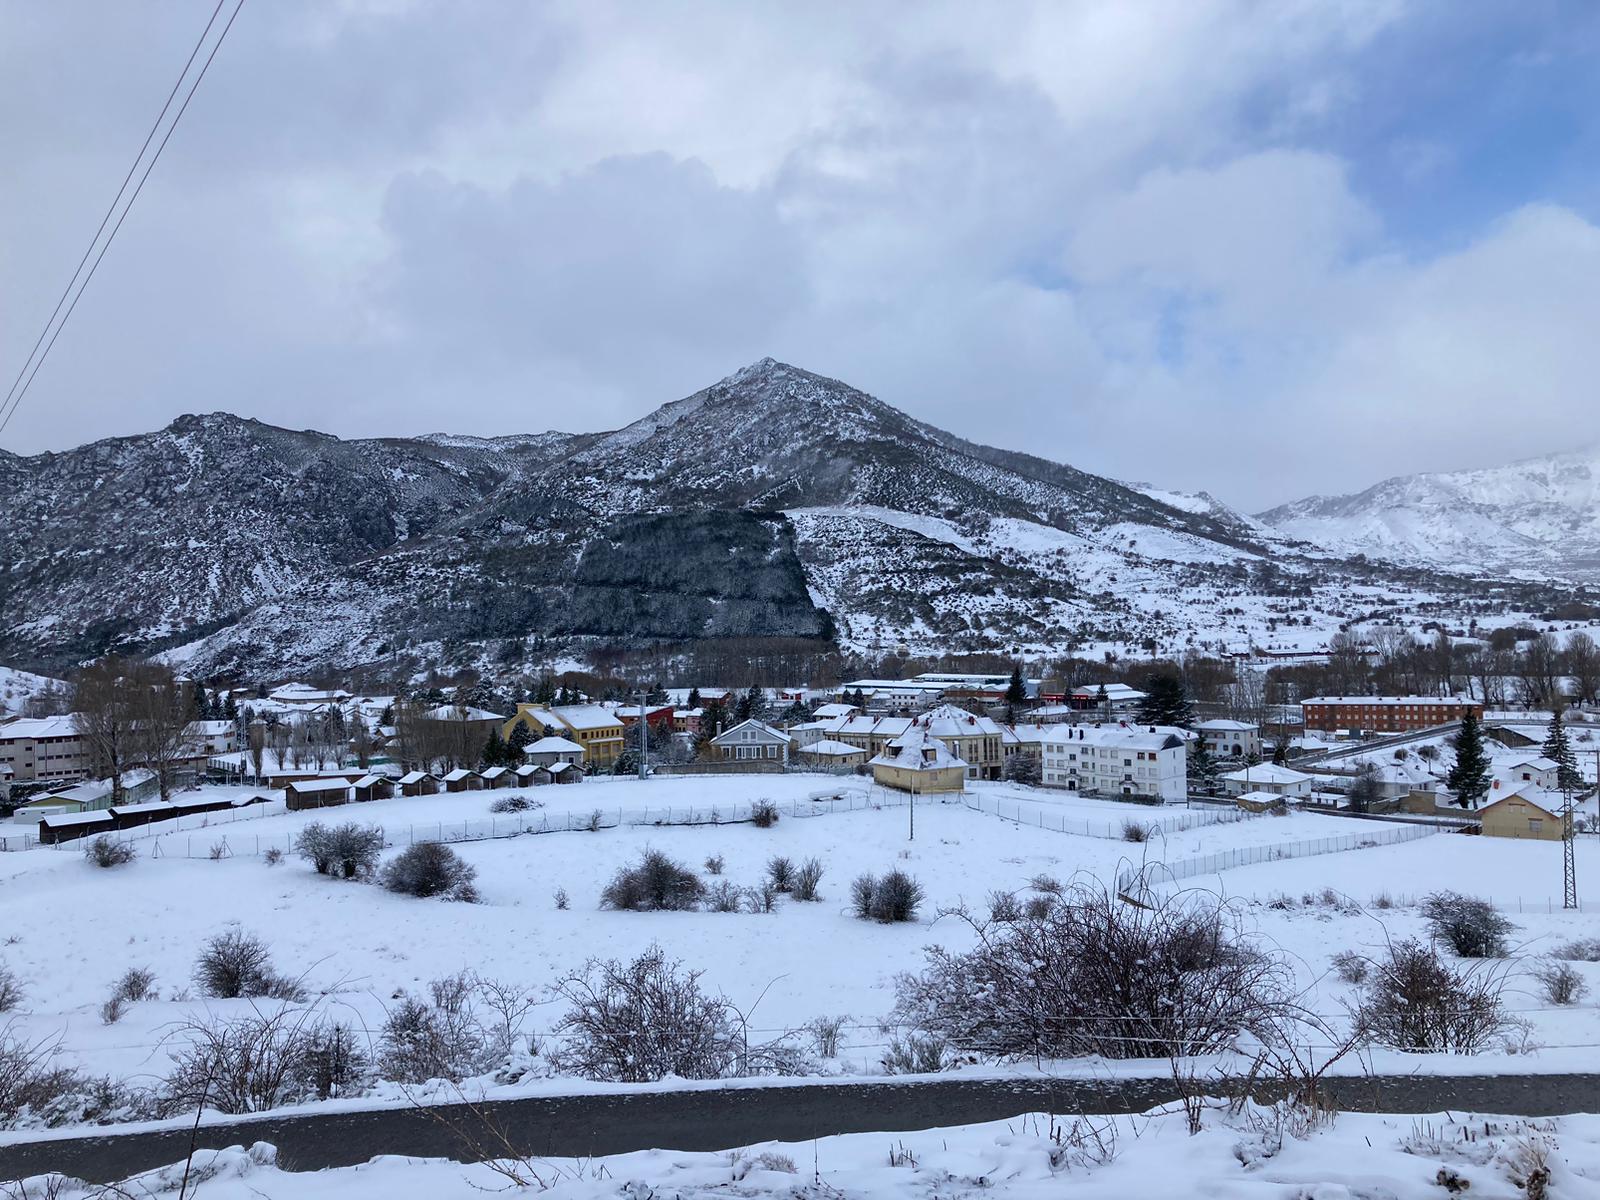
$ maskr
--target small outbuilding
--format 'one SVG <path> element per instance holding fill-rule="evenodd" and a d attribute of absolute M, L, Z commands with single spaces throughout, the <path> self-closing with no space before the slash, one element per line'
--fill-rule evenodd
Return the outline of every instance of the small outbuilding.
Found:
<path fill-rule="evenodd" d="M 515 786 L 522 787 L 546 784 L 551 782 L 551 776 L 548 768 L 538 764 L 526 763 L 515 769 L 513 773 L 515 781 Z"/>
<path fill-rule="evenodd" d="M 794 752 L 795 761 L 800 765 L 814 767 L 853 767 L 867 762 L 867 752 L 863 748 L 832 739 L 823 738 L 797 747 Z"/>
<path fill-rule="evenodd" d="M 495 766 L 486 769 L 479 774 L 480 786 L 486 789 L 494 789 L 511 786 L 515 778 L 509 769 L 503 766 Z"/>
<path fill-rule="evenodd" d="M 356 781 L 351 785 L 354 801 L 361 802 L 392 798 L 395 793 L 395 782 L 388 777 L 380 775 L 367 775 Z"/>
<path fill-rule="evenodd" d="M 440 790 L 440 783 L 437 777 L 423 771 L 413 771 L 401 777 L 397 786 L 402 796 L 412 797 L 437 794 Z"/>
<path fill-rule="evenodd" d="M 351 799 L 352 782 L 342 778 L 324 778 L 299 781 L 288 784 L 285 789 L 286 808 L 290 811 L 295 811 L 343 805 Z"/>
<path fill-rule="evenodd" d="M 458 793 L 476 790 L 480 789 L 482 781 L 478 773 L 466 768 L 457 768 L 443 776 L 444 790 L 449 793 Z"/>
<path fill-rule="evenodd" d="M 574 784 L 582 782 L 584 775 L 582 767 L 575 763 L 567 762 L 557 762 L 543 769 L 548 773 L 551 782 L 558 784 Z"/>
<path fill-rule="evenodd" d="M 41 817 L 38 827 L 38 840 L 43 844 L 55 844 L 110 832 L 114 829 L 114 819 L 108 810 L 95 810 L 76 813 L 48 814 Z"/>
<path fill-rule="evenodd" d="M 1527 794 L 1518 792 L 1503 797 L 1478 810 L 1484 836 L 1540 840 L 1561 840 L 1563 836 L 1563 819 L 1561 815 L 1538 803 Z"/>

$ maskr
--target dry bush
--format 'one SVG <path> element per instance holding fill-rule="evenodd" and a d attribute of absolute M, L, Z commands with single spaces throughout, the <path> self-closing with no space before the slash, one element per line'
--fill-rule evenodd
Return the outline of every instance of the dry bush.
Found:
<path fill-rule="evenodd" d="M 1004 923 L 1021 919 L 1022 915 L 1022 907 L 1015 894 L 1002 890 L 990 891 L 988 902 L 989 922 L 994 923 Z"/>
<path fill-rule="evenodd" d="M 898 869 L 892 869 L 880 878 L 867 874 L 860 876 L 852 883 L 851 896 L 852 909 L 858 918 L 883 923 L 909 922 L 914 920 L 924 896 L 923 889 L 913 878 Z"/>
<path fill-rule="evenodd" d="M 1145 843 L 1149 837 L 1149 828 L 1144 824 L 1130 819 L 1123 822 L 1121 829 L 1121 837 L 1125 842 L 1134 843 Z"/>
<path fill-rule="evenodd" d="M 939 1037 L 922 1035 L 912 1033 L 903 1039 L 892 1038 L 880 1061 L 886 1072 L 892 1075 L 939 1073 L 947 1068 L 947 1045 Z"/>
<path fill-rule="evenodd" d="M 965 954 L 931 946 L 923 972 L 898 978 L 895 1016 L 902 1025 L 936 1035 L 957 1049 L 1008 1058 L 1050 1058 L 1096 1055 L 1119 1059 L 1187 1057 L 1224 1051 L 1244 1032 L 1263 1036 L 1295 1010 L 1292 973 L 1281 958 L 1254 947 L 1240 932 L 1233 911 L 1214 899 L 1191 896 L 1155 899 L 1146 907 L 1126 904 L 1099 883 L 1085 883 L 1066 893 L 1044 915 L 1001 924 L 974 924 L 979 944 Z"/>
<path fill-rule="evenodd" d="M 672 1076 L 690 1079 L 712 1079 L 730 1075 L 743 1054 L 743 1033 L 736 1013 L 725 999 L 705 993 L 699 985 L 700 973 L 683 969 L 681 963 L 668 960 L 659 946 L 653 946 L 631 963 L 593 961 L 556 983 L 557 993 L 571 1005 L 559 1025 L 560 1045 L 555 1057 L 559 1066 L 589 1079 L 622 1082 L 649 1082 Z"/>
<path fill-rule="evenodd" d="M 111 1025 L 119 1021 L 124 1014 L 127 1003 L 120 997 L 116 995 L 112 995 L 100 1005 L 99 1014 L 103 1024 Z"/>
<path fill-rule="evenodd" d="M 808 859 L 796 870 L 791 891 L 794 899 L 804 902 L 815 902 L 821 899 L 819 890 L 820 880 L 824 873 L 823 865 L 818 858 L 813 857 Z"/>
<path fill-rule="evenodd" d="M 1029 897 L 1024 903 L 1022 909 L 1022 916 L 1029 920 L 1043 920 L 1055 909 L 1057 902 L 1057 896 L 1049 894 Z"/>
<path fill-rule="evenodd" d="M 434 1079 L 444 1079 L 455 1083 L 488 1068 L 493 1053 L 490 1036 L 477 1017 L 474 1001 L 475 980 L 464 972 L 432 981 L 428 1000 L 406 995 L 388 1012 L 379 1044 L 378 1066 L 381 1077 L 410 1085 Z"/>
<path fill-rule="evenodd" d="M 1532 976 L 1541 986 L 1548 1002 L 1558 1005 L 1573 1005 L 1587 994 L 1588 988 L 1581 974 L 1570 963 L 1556 959 L 1546 959 L 1531 971 Z"/>
<path fill-rule="evenodd" d="M 1600 962 L 1600 937 L 1574 940 L 1556 948 L 1551 952 L 1551 956 L 1558 959 L 1576 961 Z"/>
<path fill-rule="evenodd" d="M 620 869 L 603 891 L 601 901 L 604 907 L 629 911 L 681 911 L 694 909 L 704 894 L 704 884 L 693 872 L 657 850 L 646 850 L 636 865 Z"/>
<path fill-rule="evenodd" d="M 1392 897 L 1386 892 L 1381 892 L 1372 898 L 1371 904 L 1373 908 L 1380 910 L 1389 910 L 1395 907 L 1395 903 Z"/>
<path fill-rule="evenodd" d="M 114 987 L 113 994 L 128 1002 L 140 1002 L 155 998 L 156 993 L 154 972 L 148 968 L 129 968 L 117 982 Z"/>
<path fill-rule="evenodd" d="M 131 842 L 114 840 L 110 835 L 102 834 L 86 843 L 83 851 L 87 861 L 100 868 L 109 868 L 130 863 L 135 857 L 135 849 Z"/>
<path fill-rule="evenodd" d="M 420 898 L 442 896 L 453 901 L 476 903 L 479 897 L 475 885 L 476 870 L 449 847 L 437 842 L 419 842 L 409 847 L 387 863 L 380 874 L 380 882 L 387 890 Z"/>
<path fill-rule="evenodd" d="M 93 1077 L 78 1071 L 52 1065 L 57 1046 L 51 1042 L 26 1042 L 15 1036 L 9 1028 L 0 1028 L 0 1130 L 104 1123 L 141 1119 L 152 1114 L 147 1096 L 110 1077 Z"/>
<path fill-rule="evenodd" d="M 1338 978 L 1347 984 L 1361 984 L 1367 979 L 1371 967 L 1367 958 L 1353 951 L 1340 951 L 1332 957 L 1331 964 Z"/>
<path fill-rule="evenodd" d="M 704 861 L 704 868 L 708 874 L 715 875 L 722 875 L 725 865 L 723 855 L 716 855 L 708 856 Z"/>
<path fill-rule="evenodd" d="M 767 863 L 767 877 L 776 891 L 782 893 L 789 893 L 793 887 L 795 869 L 791 860 L 783 856 L 773 856 Z"/>
<path fill-rule="evenodd" d="M 24 995 L 24 989 L 21 981 L 13 970 L 0 962 L 0 1013 L 12 1010 L 20 1004 Z"/>
<path fill-rule="evenodd" d="M 303 994 L 298 984 L 277 974 L 272 968 L 270 951 L 264 941 L 234 926 L 206 941 L 196 963 L 194 979 L 204 995 L 221 999 L 264 996 L 287 1000 L 299 1000 Z"/>
<path fill-rule="evenodd" d="M 568 910 L 570 906 L 570 899 L 567 892 L 564 887 L 558 887 L 553 894 L 553 898 L 556 909 L 562 911 Z"/>
<path fill-rule="evenodd" d="M 815 1053 L 821 1058 L 827 1059 L 838 1057 L 842 1033 L 848 1023 L 848 1018 L 844 1016 L 814 1018 L 804 1029 L 811 1034 Z"/>
<path fill-rule="evenodd" d="M 266 865 L 271 866 L 275 866 L 282 862 L 284 855 L 283 849 L 276 847 L 270 847 L 263 854 L 263 859 Z"/>
<path fill-rule="evenodd" d="M 517 813 L 531 810 L 539 806 L 539 803 L 524 795 L 514 793 L 497 798 L 489 807 L 490 812 L 496 814 Z"/>
<path fill-rule="evenodd" d="M 1375 961 L 1365 995 L 1353 1013 L 1355 1025 L 1370 1040 L 1405 1051 L 1424 1053 L 1475 1053 L 1512 1025 L 1502 1003 L 1503 974 L 1495 969 L 1475 965 L 1459 971 L 1441 959 L 1436 950 L 1411 939 L 1392 945 L 1386 958 Z"/>
<path fill-rule="evenodd" d="M 1029 882 L 1029 886 L 1034 890 L 1047 895 L 1056 896 L 1062 895 L 1064 891 L 1063 885 L 1055 878 L 1046 874 L 1040 874 L 1033 877 Z"/>
<path fill-rule="evenodd" d="M 780 894 L 773 881 L 769 878 L 746 890 L 745 897 L 750 912 L 756 914 L 769 914 L 776 911 Z"/>
<path fill-rule="evenodd" d="M 313 821 L 303 828 L 295 841 L 295 849 L 298 854 L 312 863 L 318 873 L 348 880 L 370 877 L 375 870 L 384 845 L 384 834 L 381 828 L 374 826 L 365 827 L 353 822 L 331 827 Z"/>
<path fill-rule="evenodd" d="M 727 879 L 720 879 L 705 892 L 705 907 L 708 911 L 722 913 L 737 913 L 741 911 L 744 892 Z"/>
<path fill-rule="evenodd" d="M 319 1100 L 355 1095 L 363 1091 L 370 1076 L 371 1064 L 353 1029 L 341 1022 L 327 1021 L 312 1028 L 304 1038 L 296 1074 L 297 1080 L 302 1089 Z"/>
<path fill-rule="evenodd" d="M 173 1065 L 161 1088 L 160 1107 L 167 1116 L 192 1111 L 202 1106 L 231 1114 L 263 1112 L 309 1099 L 323 1099 L 360 1092 L 366 1078 L 367 1061 L 348 1025 L 318 1021 L 313 1010 L 285 1007 L 273 1011 L 257 1009 L 247 1015 L 228 1019 L 213 1017 L 193 1019 L 181 1025 L 172 1036 L 187 1041 L 173 1056 Z"/>
<path fill-rule="evenodd" d="M 759 828 L 769 828 L 778 823 L 780 815 L 776 804 L 769 800 L 759 800 L 752 805 L 751 822 Z"/>
<path fill-rule="evenodd" d="M 1449 945 L 1455 954 L 1464 958 L 1503 958 L 1507 952 L 1507 936 L 1517 927 L 1498 912 L 1486 901 L 1446 890 L 1432 893 L 1424 898 L 1421 905 L 1422 915 L 1427 919 L 1431 936 Z"/>

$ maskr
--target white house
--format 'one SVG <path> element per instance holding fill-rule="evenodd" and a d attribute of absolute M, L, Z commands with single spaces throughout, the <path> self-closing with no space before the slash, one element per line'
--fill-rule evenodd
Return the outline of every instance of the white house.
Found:
<path fill-rule="evenodd" d="M 1259 726 L 1255 723 L 1226 719 L 1215 719 L 1195 724 L 1194 730 L 1204 742 L 1207 750 L 1212 756 L 1220 758 L 1237 758 L 1260 757 L 1262 752 Z"/>
<path fill-rule="evenodd" d="M 1252 792 L 1266 792 L 1285 797 L 1309 796 L 1313 789 L 1313 777 L 1288 767 L 1264 762 L 1222 776 L 1227 795 L 1237 796 Z"/>
<path fill-rule="evenodd" d="M 1558 789 L 1559 763 L 1542 755 L 1520 754 L 1503 759 L 1493 764 L 1495 778 L 1509 784 L 1531 784 L 1540 789 L 1551 791 Z"/>
<path fill-rule="evenodd" d="M 1186 799 L 1187 752 L 1181 731 L 1168 727 L 1121 724 L 1053 725 L 1038 727 L 1043 785 L 1096 794 L 1151 797 L 1170 803 Z"/>

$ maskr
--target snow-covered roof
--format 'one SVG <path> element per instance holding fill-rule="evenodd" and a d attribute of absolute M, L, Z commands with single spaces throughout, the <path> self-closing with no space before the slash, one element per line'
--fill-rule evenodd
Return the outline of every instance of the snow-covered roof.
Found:
<path fill-rule="evenodd" d="M 818 720 L 824 720 L 849 715 L 857 711 L 856 706 L 851 704 L 837 703 L 829 703 L 818 706 L 813 717 Z"/>
<path fill-rule="evenodd" d="M 720 744 L 727 740 L 733 740 L 733 735 L 736 731 L 752 728 L 764 735 L 785 743 L 792 741 L 791 735 L 753 717 L 737 724 L 722 732 L 712 739 L 713 743 Z"/>
<path fill-rule="evenodd" d="M 1293 784 L 1311 780 L 1311 776 L 1288 767 L 1270 763 L 1262 763 L 1232 772 L 1224 776 L 1224 780 L 1251 783 Z"/>
<path fill-rule="evenodd" d="M 1241 794 L 1235 798 L 1239 801 L 1271 805 L 1279 802 L 1284 798 L 1277 793 L 1260 791 L 1250 791 Z"/>
<path fill-rule="evenodd" d="M 156 812 L 173 812 L 173 805 L 167 802 L 158 800 L 131 804 L 121 804 L 113 806 L 111 810 L 114 814 L 135 815 Z"/>
<path fill-rule="evenodd" d="M 525 763 L 515 768 L 515 774 L 522 778 L 526 778 L 545 768 L 538 764 Z"/>
<path fill-rule="evenodd" d="M 1541 754 L 1530 756 L 1516 756 L 1506 760 L 1509 767 L 1513 768 L 1526 767 L 1533 770 L 1542 771 L 1553 771 L 1558 769 L 1559 764 L 1553 760 Z"/>
<path fill-rule="evenodd" d="M 1042 744 L 1053 747 L 1065 747 L 1071 745 L 1098 746 L 1137 750 L 1166 750 L 1181 747 L 1185 742 L 1185 731 L 1170 726 L 1148 726 L 1122 722 L 1087 725 L 1052 725 L 1043 727 L 1039 740 Z"/>
<path fill-rule="evenodd" d="M 78 735 L 77 718 L 75 714 L 33 718 L 17 718 L 0 723 L 0 741 L 15 739 L 33 739 L 49 737 L 66 737 Z"/>
<path fill-rule="evenodd" d="M 1216 719 L 1197 723 L 1194 727 L 1197 731 L 1212 732 L 1244 732 L 1253 733 L 1258 731 L 1258 725 L 1254 723 L 1227 719 Z"/>
<path fill-rule="evenodd" d="M 571 753 L 584 753 L 584 747 L 580 744 L 559 736 L 547 736 L 529 744 L 524 750 L 524 754 Z"/>
<path fill-rule="evenodd" d="M 831 739 L 822 739 L 808 745 L 801 747 L 798 753 L 805 754 L 828 756 L 845 756 L 865 753 L 861 748 L 850 744 Z"/>
<path fill-rule="evenodd" d="M 426 717 L 440 721 L 504 721 L 506 716 L 471 706 L 442 705 L 427 710 Z"/>
<path fill-rule="evenodd" d="M 355 781 L 353 786 L 358 789 L 366 789 L 383 782 L 388 782 L 385 776 L 369 774 Z"/>
<path fill-rule="evenodd" d="M 1462 696 L 1389 696 L 1357 695 L 1353 696 L 1320 696 L 1303 699 L 1300 703 L 1304 705 L 1343 706 L 1368 706 L 1373 705 L 1388 706 L 1461 705 L 1477 703 Z"/>
<path fill-rule="evenodd" d="M 464 768 L 458 768 L 449 772 L 442 777 L 445 783 L 459 782 L 475 775 L 474 771 Z"/>
<path fill-rule="evenodd" d="M 321 778 L 310 780 L 296 781 L 288 784 L 286 789 L 299 793 L 314 793 L 348 789 L 351 785 L 349 780 L 344 778 Z"/>
<path fill-rule="evenodd" d="M 480 773 L 482 778 L 488 780 L 498 779 L 503 775 L 507 773 L 507 768 L 503 766 L 496 766 L 484 770 Z"/>
<path fill-rule="evenodd" d="M 1407 762 L 1392 762 L 1378 766 L 1375 773 L 1377 778 L 1385 783 L 1424 786 L 1433 784 L 1435 780 L 1426 770 Z"/>
<path fill-rule="evenodd" d="M 416 784 L 429 777 L 429 773 L 419 770 L 415 770 L 406 774 L 399 779 L 399 784 L 407 786 Z"/>
<path fill-rule="evenodd" d="M 942 739 L 929 733 L 925 727 L 916 726 L 888 742 L 883 752 L 870 760 L 873 765 L 886 765 L 908 770 L 927 771 L 952 768 L 966 768 L 966 761 L 952 753 Z"/>
<path fill-rule="evenodd" d="M 986 716 L 971 713 L 955 706 L 946 704 L 935 707 L 916 719 L 916 723 L 934 736 L 944 738 L 971 736 L 999 736 L 1001 731 L 999 723 Z"/>
<path fill-rule="evenodd" d="M 583 705 L 559 706 L 553 710 L 561 720 L 574 729 L 589 730 L 615 727 L 620 724 L 620 720 L 614 712 L 599 705 L 588 704 Z"/>
<path fill-rule="evenodd" d="M 194 734 L 208 736 L 225 735 L 234 729 L 234 721 L 220 720 L 198 720 L 190 722 L 187 727 L 187 731 Z"/>
<path fill-rule="evenodd" d="M 1088 685 L 1074 689 L 1072 693 L 1074 697 L 1099 699 L 1103 688 L 1105 698 L 1113 702 L 1124 701 L 1137 701 L 1146 697 L 1146 693 L 1127 684 L 1115 682 L 1111 683 Z"/>
<path fill-rule="evenodd" d="M 43 818 L 43 823 L 54 828 L 105 823 L 110 824 L 114 819 L 109 811 L 98 810 L 76 813 L 47 814 Z"/>
<path fill-rule="evenodd" d="M 566 761 L 559 761 L 543 768 L 553 775 L 563 773 L 569 770 L 578 770 L 577 765 Z"/>

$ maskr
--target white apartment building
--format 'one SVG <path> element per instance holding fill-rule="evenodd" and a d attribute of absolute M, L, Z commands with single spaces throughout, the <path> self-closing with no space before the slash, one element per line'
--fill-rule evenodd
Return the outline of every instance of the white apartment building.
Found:
<path fill-rule="evenodd" d="M 1187 746 L 1181 731 L 1167 727 L 1118 724 L 1044 726 L 1040 729 L 1039 741 L 1042 758 L 1042 784 L 1098 795 L 1153 797 L 1165 802 L 1179 802 L 1187 796 Z"/>
<path fill-rule="evenodd" d="M 40 718 L 19 718 L 0 723 L 0 767 L 10 767 L 14 782 L 84 780 L 91 776 L 91 753 L 86 739 L 78 732 L 75 717 L 70 714 Z"/>
<path fill-rule="evenodd" d="M 1252 756 L 1261 757 L 1262 749 L 1259 727 L 1256 723 L 1227 719 L 1216 719 L 1197 723 L 1193 729 L 1204 740 L 1208 753 L 1217 758 L 1247 758 Z"/>

